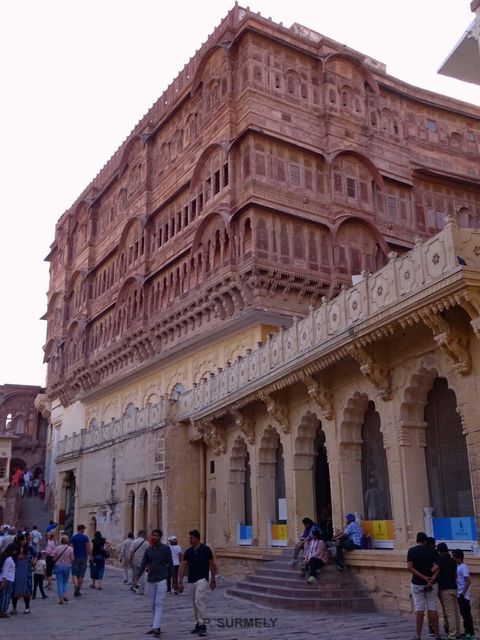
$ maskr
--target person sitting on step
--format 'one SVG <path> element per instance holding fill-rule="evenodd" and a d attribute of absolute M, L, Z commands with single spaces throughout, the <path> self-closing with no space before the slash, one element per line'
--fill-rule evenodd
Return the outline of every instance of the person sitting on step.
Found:
<path fill-rule="evenodd" d="M 304 560 L 301 571 L 304 575 L 308 570 L 309 576 L 307 580 L 309 583 L 313 583 L 317 581 L 317 571 L 322 567 L 327 565 L 329 561 L 329 557 L 326 544 L 320 532 L 316 530 L 312 533 L 312 538 L 305 550 Z"/>
<path fill-rule="evenodd" d="M 301 550 L 305 547 L 306 543 L 311 541 L 314 531 L 319 531 L 318 525 L 309 518 L 306 517 L 301 520 L 304 526 L 304 530 L 301 536 L 299 541 L 296 545 L 294 549 L 293 557 L 287 564 L 290 566 L 295 566 L 298 562 L 298 557 Z"/>
<path fill-rule="evenodd" d="M 340 571 L 344 569 L 343 552 L 345 550 L 350 551 L 361 548 L 361 543 L 363 532 L 361 525 L 357 522 L 353 513 L 348 513 L 345 517 L 347 523 L 343 531 L 332 538 L 336 546 L 336 556 L 335 560 L 336 566 Z"/>

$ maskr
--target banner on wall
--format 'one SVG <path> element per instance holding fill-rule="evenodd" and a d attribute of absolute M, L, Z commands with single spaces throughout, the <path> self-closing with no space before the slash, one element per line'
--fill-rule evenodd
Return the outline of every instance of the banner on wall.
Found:
<path fill-rule="evenodd" d="M 282 541 L 288 542 L 288 529 L 287 525 L 281 524 L 271 524 L 271 533 L 272 541 Z"/>
<path fill-rule="evenodd" d="M 465 517 L 447 518 L 433 518 L 433 535 L 437 541 L 445 540 L 450 541 L 466 542 L 477 541 L 477 530 L 475 518 L 470 516 Z"/>
<path fill-rule="evenodd" d="M 370 535 L 373 541 L 390 541 L 395 539 L 395 525 L 393 520 L 373 520 L 367 521 L 363 520 L 361 524 L 365 535 Z"/>
<path fill-rule="evenodd" d="M 251 525 L 239 525 L 239 543 L 242 544 L 251 544 L 251 543 L 253 536 L 253 526 Z"/>

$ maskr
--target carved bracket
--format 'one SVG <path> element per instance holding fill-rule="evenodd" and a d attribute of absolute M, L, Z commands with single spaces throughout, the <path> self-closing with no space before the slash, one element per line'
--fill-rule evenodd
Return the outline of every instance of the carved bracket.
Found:
<path fill-rule="evenodd" d="M 225 453 L 226 449 L 226 442 L 225 431 L 222 429 L 211 420 L 202 420 L 195 423 L 198 431 L 202 436 L 207 447 L 211 448 L 216 456 Z"/>
<path fill-rule="evenodd" d="M 360 365 L 360 371 L 379 391 L 379 396 L 384 400 L 389 400 L 392 398 L 391 379 L 391 374 L 389 369 L 382 366 L 374 360 L 373 356 L 362 345 L 353 343 L 347 347 L 348 352 Z"/>
<path fill-rule="evenodd" d="M 268 414 L 275 419 L 282 429 L 283 433 L 288 434 L 290 431 L 290 425 L 288 408 L 286 404 L 275 398 L 271 395 L 266 393 L 260 393 L 259 396 L 260 400 L 265 404 Z"/>
<path fill-rule="evenodd" d="M 306 388 L 309 395 L 312 399 L 321 409 L 321 416 L 323 419 L 332 420 L 334 417 L 334 412 L 331 391 L 312 376 L 306 375 L 301 380 Z"/>
<path fill-rule="evenodd" d="M 458 302 L 470 317 L 470 323 L 477 339 L 480 339 L 480 292 L 471 290 L 468 290 L 463 293 L 462 299 Z"/>
<path fill-rule="evenodd" d="M 425 325 L 431 329 L 435 341 L 442 350 L 447 354 L 454 364 L 454 370 L 463 375 L 470 373 L 472 364 L 469 346 L 468 336 L 459 330 L 453 329 L 447 321 L 442 315 L 431 310 L 424 310 L 419 314 Z"/>
<path fill-rule="evenodd" d="M 247 417 L 244 412 L 238 409 L 234 409 L 228 412 L 233 418 L 236 426 L 239 428 L 246 437 L 248 443 L 253 445 L 255 441 L 255 423 L 253 419 Z"/>

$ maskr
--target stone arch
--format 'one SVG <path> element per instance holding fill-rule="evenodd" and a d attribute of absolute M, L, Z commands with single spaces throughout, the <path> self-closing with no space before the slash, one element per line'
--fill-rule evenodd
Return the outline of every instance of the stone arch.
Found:
<path fill-rule="evenodd" d="M 149 527 L 148 490 L 144 487 L 140 490 L 139 497 L 139 515 L 139 527 L 147 531 Z"/>
<path fill-rule="evenodd" d="M 132 531 L 136 535 L 136 529 L 135 527 L 136 523 L 135 516 L 136 498 L 135 491 L 131 488 L 128 492 L 126 499 L 126 503 L 125 526 L 126 530 Z"/>
<path fill-rule="evenodd" d="M 321 422 L 316 413 L 308 411 L 302 416 L 298 426 L 294 442 L 293 466 L 295 473 L 295 502 L 297 515 L 312 517 L 318 522 L 322 521 L 327 536 L 331 535 L 331 526 L 327 523 L 331 521 L 331 499 L 330 476 L 326 443 L 326 436 Z"/>
<path fill-rule="evenodd" d="M 342 219 L 338 219 L 332 234 L 334 254 L 334 266 L 337 272 L 348 276 L 353 273 L 359 274 L 365 269 L 371 272 L 375 272 L 385 264 L 388 253 L 388 247 L 384 239 L 379 232 L 369 221 L 353 216 L 346 216 Z"/>
<path fill-rule="evenodd" d="M 435 377 L 427 394 L 424 415 L 426 430 L 425 464 L 426 464 L 430 500 L 428 505 L 433 508 L 433 516 L 443 518 L 474 516 L 473 491 L 466 438 L 462 428 L 462 419 L 458 410 L 457 398 L 454 390 L 450 388 L 446 377 Z"/>
<path fill-rule="evenodd" d="M 89 520 L 88 527 L 88 534 L 90 538 L 93 538 L 97 530 L 97 519 L 96 517 L 92 515 Z"/>
<path fill-rule="evenodd" d="M 374 94 L 380 95 L 380 92 L 378 84 L 373 75 L 362 62 L 353 56 L 347 53 L 338 52 L 329 54 L 326 58 L 324 68 L 327 69 L 329 63 L 336 60 L 343 60 L 351 64 L 359 73 Z"/>
<path fill-rule="evenodd" d="M 283 445 L 278 431 L 273 427 L 270 424 L 264 431 L 261 437 L 258 452 L 258 479 L 257 483 L 259 512 L 266 518 L 272 520 L 272 522 L 278 521 L 281 503 L 279 501 L 285 499 L 285 477 L 283 465 Z"/>
<path fill-rule="evenodd" d="M 205 230 L 209 227 L 221 229 L 229 236 L 230 230 L 230 220 L 229 216 L 226 212 L 218 211 L 214 211 L 205 216 L 197 227 L 192 243 L 191 254 L 192 259 L 199 249 L 204 238 Z"/>
<path fill-rule="evenodd" d="M 343 157 L 351 157 L 359 161 L 368 171 L 371 175 L 378 189 L 383 190 L 384 188 L 384 181 L 378 169 L 371 159 L 358 151 L 351 149 L 341 149 L 332 153 L 330 160 L 332 167 L 336 159 Z"/>
<path fill-rule="evenodd" d="M 193 193 L 198 185 L 203 171 L 213 154 L 220 154 L 221 164 L 227 161 L 230 143 L 226 141 L 211 143 L 202 153 L 197 161 L 191 177 L 190 188 L 191 193 Z"/>
<path fill-rule="evenodd" d="M 424 414 L 428 393 L 433 383 L 434 379 L 438 377 L 438 372 L 436 368 L 422 367 L 412 375 L 410 379 L 409 384 L 405 387 L 400 405 L 400 416 L 402 424 L 409 425 L 425 426 L 425 421 Z"/>
<path fill-rule="evenodd" d="M 163 530 L 162 523 L 163 525 L 163 497 L 161 488 L 157 485 L 153 488 L 152 497 L 152 507 L 151 511 L 152 523 L 153 527 Z"/>
<path fill-rule="evenodd" d="M 144 144 L 140 136 L 135 134 L 126 144 L 121 157 L 118 170 L 118 175 L 122 175 L 125 170 L 132 159 L 139 155 L 143 148 Z"/>
<path fill-rule="evenodd" d="M 191 96 L 193 97 L 202 83 L 203 75 L 210 60 L 218 51 L 223 51 L 225 59 L 229 58 L 229 53 L 231 42 L 227 41 L 213 45 L 206 51 L 197 68 L 193 80 L 192 79 Z"/>

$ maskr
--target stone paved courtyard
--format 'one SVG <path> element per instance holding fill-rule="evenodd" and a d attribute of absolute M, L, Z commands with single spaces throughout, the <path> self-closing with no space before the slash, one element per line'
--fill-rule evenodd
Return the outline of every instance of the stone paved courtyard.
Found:
<path fill-rule="evenodd" d="M 82 597 L 75 600 L 72 596 L 68 604 L 59 607 L 54 591 L 47 591 L 50 597 L 45 601 L 38 599 L 32 602 L 31 615 L 22 615 L 23 601 L 18 604 L 19 615 L 0 621 L 0 637 L 12 640 L 93 640 L 122 638 L 136 640 L 151 637 L 144 634 L 150 627 L 151 618 L 148 596 L 136 596 L 122 582 L 123 575 L 119 569 L 108 567 L 103 591 L 94 591 L 87 586 Z M 357 640 L 393 640 L 409 638 L 413 635 L 413 618 L 391 614 L 357 614 L 341 616 L 317 613 L 297 613 L 292 611 L 262 608 L 226 595 L 226 581 L 219 579 L 219 589 L 210 595 L 209 606 L 210 621 L 208 637 L 224 640 L 241 640 L 262 639 L 266 640 L 324 638 L 339 640 L 350 638 Z M 187 588 L 185 594 L 178 596 L 167 594 L 165 610 L 162 625 L 164 639 L 191 638 L 190 631 L 193 626 L 191 603 Z M 252 619 L 257 628 L 241 628 L 244 619 Z"/>

